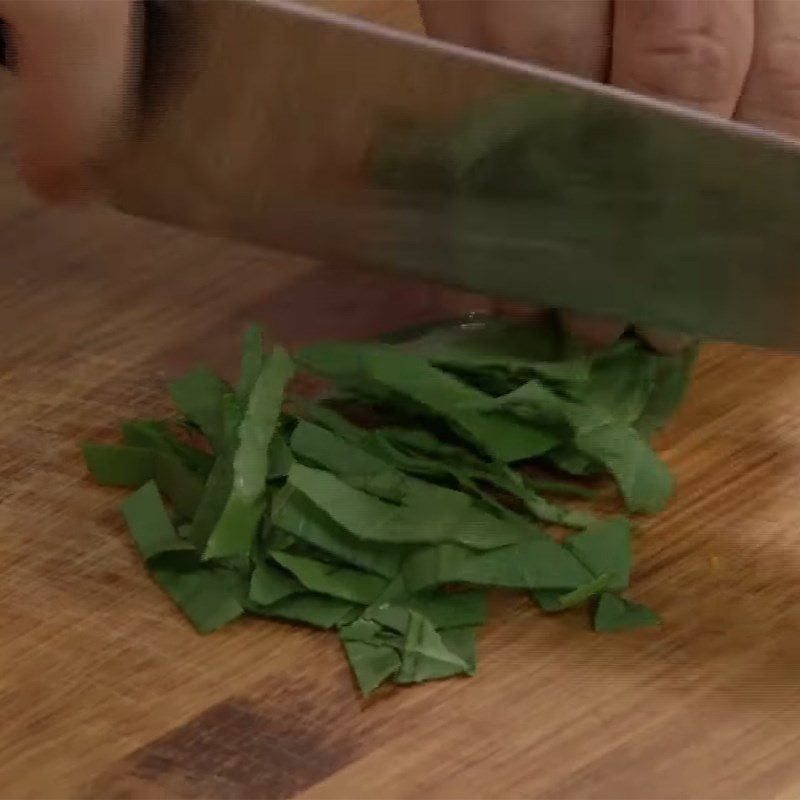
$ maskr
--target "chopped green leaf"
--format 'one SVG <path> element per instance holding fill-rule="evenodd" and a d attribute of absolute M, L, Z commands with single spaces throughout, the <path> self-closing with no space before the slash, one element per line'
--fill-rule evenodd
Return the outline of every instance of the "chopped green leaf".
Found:
<path fill-rule="evenodd" d="M 647 402 L 635 426 L 643 436 L 649 437 L 663 427 L 680 406 L 688 390 L 693 370 L 698 354 L 698 347 L 694 346 L 673 355 L 656 357 L 656 366 L 653 387 Z"/>
<path fill-rule="evenodd" d="M 168 498 L 176 512 L 185 519 L 191 519 L 195 514 L 204 492 L 204 485 L 199 475 L 187 467 L 178 457 L 165 453 L 159 453 L 156 462 L 155 479 L 158 489 Z"/>
<path fill-rule="evenodd" d="M 215 462 L 207 480 L 191 524 L 191 540 L 201 552 L 205 550 L 210 535 L 222 513 L 229 496 L 233 477 L 232 465 L 226 456 L 220 456 Z"/>
<path fill-rule="evenodd" d="M 538 538 L 486 552 L 476 552 L 454 545 L 442 545 L 418 550 L 409 557 L 403 567 L 404 578 L 409 591 L 414 592 L 445 584 L 458 583 L 521 589 L 574 589 L 592 580 L 593 576 L 567 551 L 549 538 Z"/>
<path fill-rule="evenodd" d="M 523 498 L 526 507 L 536 518 L 544 522 L 560 525 L 565 527 L 582 529 L 594 523 L 595 519 L 592 515 L 584 511 L 564 507 L 551 502 L 529 491 Z"/>
<path fill-rule="evenodd" d="M 268 473 L 267 477 L 269 481 L 276 481 L 286 477 L 294 461 L 291 450 L 284 437 L 277 431 L 269 445 L 268 460 Z"/>
<path fill-rule="evenodd" d="M 227 383 L 206 368 L 197 368 L 169 385 L 173 400 L 177 408 L 199 427 L 209 440 L 217 454 L 224 449 L 223 396 L 231 391 Z"/>
<path fill-rule="evenodd" d="M 595 630 L 599 632 L 610 632 L 622 630 L 656 626 L 661 624 L 661 618 L 654 612 L 646 606 L 628 600 L 610 592 L 606 592 L 601 595 L 595 615 L 594 624 Z"/>
<path fill-rule="evenodd" d="M 292 555 L 288 553 L 274 552 L 272 557 L 277 563 L 292 574 L 307 590 L 368 606 L 386 589 L 387 580 L 376 575 Z"/>
<path fill-rule="evenodd" d="M 136 420 L 122 423 L 122 430 L 125 443 L 133 447 L 139 447 L 151 449 L 175 456 L 186 466 L 205 478 L 209 473 L 213 465 L 214 459 L 212 454 L 177 438 L 172 432 L 169 424 L 159 420 Z"/>
<path fill-rule="evenodd" d="M 549 589 L 534 591 L 534 597 L 544 611 L 549 612 L 562 611 L 581 604 L 607 590 L 612 579 L 610 574 L 604 573 L 588 583 L 569 592 Z"/>
<path fill-rule="evenodd" d="M 344 628 L 340 631 L 343 646 L 359 687 L 364 696 L 368 696 L 400 669 L 401 661 L 398 649 L 378 639 L 371 641 L 344 638 Z"/>
<path fill-rule="evenodd" d="M 472 676 L 477 672 L 477 650 L 475 632 L 472 628 L 459 627 L 445 630 L 438 629 L 438 632 L 444 645 L 452 654 L 456 656 L 466 665 L 465 674 Z"/>
<path fill-rule="evenodd" d="M 186 551 L 194 553 L 195 549 L 192 544 L 179 538 L 166 511 L 155 483 L 150 480 L 125 500 L 122 505 L 123 514 L 133 537 L 144 560 L 148 561 L 167 552 Z"/>
<path fill-rule="evenodd" d="M 595 577 L 605 574 L 610 576 L 607 589 L 618 591 L 628 588 L 632 563 L 631 540 L 631 526 L 629 520 L 622 518 L 614 518 L 596 522 L 581 533 L 572 535 L 565 540 L 564 545 Z"/>
<path fill-rule="evenodd" d="M 586 499 L 592 499 L 597 495 L 594 490 L 575 484 L 561 481 L 541 480 L 527 480 L 525 484 L 538 493 L 543 492 L 578 497 Z"/>
<path fill-rule="evenodd" d="M 435 590 L 408 596 L 401 591 L 397 596 L 378 598 L 373 605 L 373 609 L 388 601 L 392 605 L 417 611 L 430 620 L 436 629 L 440 631 L 456 628 L 473 628 L 485 624 L 487 617 L 487 605 L 486 594 L 483 590 L 457 591 Z"/>
<path fill-rule="evenodd" d="M 293 366 L 287 352 L 277 347 L 263 365 L 248 400 L 247 408 L 239 430 L 239 442 L 233 460 L 233 477 L 230 495 L 222 512 L 209 536 L 204 557 L 209 558 L 248 554 L 255 531 L 266 507 L 266 487 L 269 470 L 269 447 L 277 426 L 285 387 L 293 372 Z"/>
<path fill-rule="evenodd" d="M 518 414 L 533 418 L 553 427 L 563 426 L 572 431 L 572 443 L 584 456 L 606 466 L 616 479 L 628 508 L 633 511 L 655 512 L 662 509 L 674 491 L 674 481 L 668 469 L 658 458 L 647 443 L 630 425 L 613 417 L 610 411 L 599 406 L 586 407 L 572 401 L 564 400 L 536 381 L 530 381 L 507 395 L 482 404 L 481 408 L 508 407 Z"/>
<path fill-rule="evenodd" d="M 294 396 L 291 401 L 293 405 L 299 408 L 302 417 L 330 431 L 348 442 L 357 443 L 365 439 L 368 434 L 363 430 L 332 409 L 319 403 L 313 403 Z"/>
<path fill-rule="evenodd" d="M 99 483 L 134 488 L 122 510 L 149 571 L 201 632 L 213 631 L 245 613 L 337 630 L 361 691 L 367 695 L 386 681 L 404 684 L 476 672 L 476 629 L 486 622 L 489 587 L 528 591 L 545 611 L 560 611 L 597 599 L 594 625 L 598 632 L 658 624 L 655 612 L 617 595 L 629 585 L 632 566 L 630 521 L 622 518 L 598 519 L 590 508 L 556 504 L 540 492 L 593 498 L 584 486 L 558 480 L 533 480 L 515 462 L 532 459 L 569 475 L 613 475 L 629 510 L 649 512 L 663 507 L 673 491 L 673 479 L 645 438 L 664 424 L 686 392 L 695 352 L 662 358 L 630 335 L 598 352 L 586 353 L 551 321 L 540 329 L 492 318 L 457 326 L 439 326 L 381 343 L 328 343 L 306 348 L 299 358 L 316 376 L 334 381 L 323 403 L 285 396 L 293 363 L 280 347 L 266 357 L 259 327 L 247 330 L 236 390 L 206 369 L 196 370 L 170 386 L 182 418 L 177 422 L 143 419 L 123 424 L 124 445 L 85 445 L 86 466 Z M 486 133 L 475 120 L 466 120 L 457 149 L 463 162 L 448 163 L 453 152 L 428 150 L 428 157 L 447 156 L 440 166 L 451 187 L 475 196 L 513 183 L 514 191 L 542 191 L 553 178 L 525 137 L 543 134 L 538 119 L 506 106 Z M 550 526 L 577 529 L 560 544 L 550 536 Z M 498 145 L 503 150 L 500 171 L 486 159 Z M 533 162 L 521 172 L 513 162 L 523 153 Z M 466 204 L 453 211 L 469 215 L 478 208 Z"/>
<path fill-rule="evenodd" d="M 377 622 L 360 618 L 340 628 L 339 635 L 361 691 L 366 696 L 399 671 L 401 664 L 400 652 L 403 644 L 401 635 L 388 631 Z"/>
<path fill-rule="evenodd" d="M 300 492 L 356 538 L 400 544 L 427 542 L 454 542 L 478 549 L 490 549 L 518 541 L 530 533 L 527 529 L 522 530 L 517 526 L 482 511 L 476 507 L 469 496 L 459 492 L 432 487 L 426 492 L 412 490 L 401 505 L 391 504 L 371 495 L 353 488 L 330 473 L 295 464 L 288 475 L 288 485 Z"/>
<path fill-rule="evenodd" d="M 401 564 L 408 552 L 407 547 L 403 547 L 359 541 L 311 501 L 288 484 L 275 497 L 272 508 L 272 522 L 280 528 L 332 555 L 345 563 L 390 579 L 399 573 Z"/>
<path fill-rule="evenodd" d="M 358 605 L 341 599 L 319 594 L 306 593 L 291 595 L 259 611 L 262 615 L 299 622 L 325 629 L 329 629 L 345 623 L 356 616 L 359 609 Z"/>
<path fill-rule="evenodd" d="M 657 356 L 641 349 L 630 346 L 629 342 L 623 341 L 625 347 L 597 358 L 591 368 L 591 379 L 585 390 L 584 401 L 594 407 L 607 409 L 618 422 L 631 425 L 639 418 L 646 406 L 651 395 L 655 378 Z"/>
<path fill-rule="evenodd" d="M 241 616 L 244 610 L 237 599 L 214 571 L 209 569 L 199 569 L 195 571 L 184 571 L 156 564 L 151 569 L 152 576 L 173 599 L 200 633 L 210 633 L 224 626 Z"/>
<path fill-rule="evenodd" d="M 663 509 L 674 492 L 674 479 L 668 468 L 658 457 L 644 439 L 631 428 L 617 423 L 610 422 L 577 430 L 574 441 L 580 450 L 607 467 L 617 481 L 628 509 L 635 512 L 655 513 Z"/>
<path fill-rule="evenodd" d="M 471 591 L 449 592 L 438 591 L 427 594 L 418 594 L 408 599 L 407 604 L 410 609 L 415 610 L 427 617 L 437 629 L 441 632 L 457 628 L 473 628 L 486 624 L 488 613 L 486 593 L 482 591 Z"/>
<path fill-rule="evenodd" d="M 155 477 L 158 453 L 151 449 L 121 445 L 110 445 L 91 443 L 84 443 L 83 450 L 86 465 L 93 478 L 101 485 L 137 488 Z"/>
<path fill-rule="evenodd" d="M 322 426 L 301 420 L 292 434 L 289 445 L 295 455 L 306 463 L 326 469 L 339 475 L 349 474 L 362 475 L 384 472 L 392 468 L 390 464 Z"/>
<path fill-rule="evenodd" d="M 261 327 L 257 325 L 251 325 L 244 335 L 241 365 L 239 381 L 236 388 L 236 394 L 242 403 L 246 403 L 252 391 L 261 372 L 265 356 L 263 342 L 263 333 Z"/>
<path fill-rule="evenodd" d="M 97 482 L 104 485 L 138 488 L 148 481 L 154 480 L 159 488 L 170 500 L 178 513 L 187 518 L 193 517 L 203 491 L 203 485 L 198 475 L 192 471 L 176 456 L 171 453 L 125 445 L 105 445 L 86 443 L 83 449 L 88 469 Z"/>
<path fill-rule="evenodd" d="M 456 431 L 492 457 L 505 462 L 513 462 L 547 452 L 555 443 L 553 437 L 546 431 L 502 413 L 484 413 L 473 411 L 471 407 L 487 402 L 487 396 L 435 367 L 423 359 L 376 345 L 328 345 L 307 347 L 298 357 L 302 363 L 320 374 L 348 382 L 367 383 L 370 388 L 389 397 L 393 395 L 403 398 L 443 418 Z"/>
<path fill-rule="evenodd" d="M 305 587 L 293 575 L 264 558 L 259 556 L 255 560 L 255 565 L 250 579 L 248 599 L 260 607 L 267 607 L 294 594 L 304 593 Z"/>
<path fill-rule="evenodd" d="M 458 655 L 449 649 L 429 620 L 414 610 L 408 612 L 408 620 L 403 648 L 400 668 L 394 679 L 399 683 L 412 683 L 449 677 L 460 674 L 470 674 L 470 666 Z"/>

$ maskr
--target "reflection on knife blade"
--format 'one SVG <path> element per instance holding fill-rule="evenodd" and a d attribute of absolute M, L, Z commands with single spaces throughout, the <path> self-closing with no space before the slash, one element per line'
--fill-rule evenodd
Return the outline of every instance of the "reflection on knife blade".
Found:
<path fill-rule="evenodd" d="M 184 85 L 105 176 L 113 202 L 125 211 L 316 257 L 407 273 L 501 297 L 621 315 L 633 321 L 755 344 L 800 348 L 800 320 L 794 308 L 800 277 L 793 261 L 800 245 L 795 198 L 800 184 L 799 150 L 776 136 L 525 65 L 287 4 L 212 0 L 193 5 L 183 24 L 197 70 L 183 72 Z M 380 172 L 383 195 L 378 197 L 368 155 L 389 144 L 387 124 L 403 120 L 405 143 L 391 170 Z"/>

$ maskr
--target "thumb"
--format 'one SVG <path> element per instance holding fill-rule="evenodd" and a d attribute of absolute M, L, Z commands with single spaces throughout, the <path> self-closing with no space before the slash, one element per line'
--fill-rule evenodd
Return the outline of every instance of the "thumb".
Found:
<path fill-rule="evenodd" d="M 121 123 L 132 34 L 131 5 L 129 0 L 0 0 L 0 15 L 7 24 L 13 43 L 13 55 L 18 84 L 14 107 L 21 174 L 28 184 L 40 196 L 53 200 L 70 198 L 88 188 L 85 166 L 112 136 Z"/>

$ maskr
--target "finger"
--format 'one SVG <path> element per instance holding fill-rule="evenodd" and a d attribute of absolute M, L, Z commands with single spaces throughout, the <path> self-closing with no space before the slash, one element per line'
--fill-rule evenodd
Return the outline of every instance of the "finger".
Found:
<path fill-rule="evenodd" d="M 493 310 L 492 301 L 481 295 L 464 291 L 450 290 L 443 290 L 438 298 L 437 306 L 444 315 L 455 319 L 459 319 L 488 314 Z"/>
<path fill-rule="evenodd" d="M 572 336 L 590 349 L 600 348 L 618 339 L 626 329 L 627 325 L 619 320 L 598 315 L 583 314 L 564 310 L 559 312 L 561 323 L 564 328 L 569 331 Z"/>
<path fill-rule="evenodd" d="M 800 3 L 796 0 L 756 0 L 755 11 L 755 33 L 753 59 L 736 114 L 739 119 L 800 138 Z"/>
<path fill-rule="evenodd" d="M 653 349 L 660 353 L 669 354 L 680 352 L 690 345 L 692 340 L 688 335 L 669 332 L 647 326 L 637 326 L 635 329 L 637 335 Z"/>
<path fill-rule="evenodd" d="M 542 319 L 550 313 L 548 309 L 538 305 L 522 304 L 509 301 L 498 301 L 493 304 L 493 312 L 507 317 L 525 321 L 534 321 L 538 319 Z"/>
<path fill-rule="evenodd" d="M 753 0 L 632 0 L 615 4 L 611 81 L 620 87 L 691 106 L 727 117 L 733 114 L 750 64 L 753 40 Z"/>
<path fill-rule="evenodd" d="M 596 80 L 606 80 L 610 54 L 611 0 L 419 0 L 426 29 L 430 35 L 460 44 L 491 51 L 514 58 L 532 61 L 556 69 Z M 575 327 L 590 342 L 603 341 L 607 331 L 612 341 L 624 327 L 597 322 L 585 324 L 578 320 Z M 492 307 L 495 312 L 521 319 L 535 320 L 544 313 L 542 309 L 499 302 Z"/>
<path fill-rule="evenodd" d="M 480 6 L 484 0 L 419 0 L 421 14 L 426 31 L 430 36 L 464 46 L 475 47 L 480 46 L 480 37 L 479 32 L 481 19 Z"/>
<path fill-rule="evenodd" d="M 429 35 L 518 59 L 530 61 L 555 69 L 598 80 L 604 80 L 607 74 L 610 50 L 611 0 L 470 0 L 421 0 L 420 4 Z"/>
<path fill-rule="evenodd" d="M 83 166 L 101 146 L 121 117 L 126 78 L 126 62 L 131 34 L 129 4 L 123 0 L 6 0 L 0 3 L 0 15 L 11 27 L 15 51 L 15 67 L 19 80 L 15 107 L 22 174 L 29 185 L 41 195 L 53 199 L 72 195 L 84 185 Z"/>

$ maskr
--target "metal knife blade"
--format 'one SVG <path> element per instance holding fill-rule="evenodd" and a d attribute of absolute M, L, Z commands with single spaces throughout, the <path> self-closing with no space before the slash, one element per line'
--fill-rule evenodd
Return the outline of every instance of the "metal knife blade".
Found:
<path fill-rule="evenodd" d="M 800 351 L 800 148 L 779 136 L 542 69 L 288 3 L 269 0 L 207 0 L 199 3 L 174 3 L 171 25 L 163 27 L 158 42 L 159 63 L 138 132 L 112 160 L 98 167 L 112 204 L 129 213 L 344 264 L 394 271 L 503 298 L 621 316 L 628 320 L 715 338 Z M 521 165 L 542 177 L 523 190 L 494 186 L 482 192 L 479 181 L 448 188 L 377 184 L 371 164 L 394 130 L 441 133 L 468 113 L 484 115 L 477 129 L 498 147 L 513 139 L 514 125 L 505 108 L 524 108 L 528 140 Z M 456 172 L 470 145 L 468 133 L 444 152 L 443 158 Z"/>

